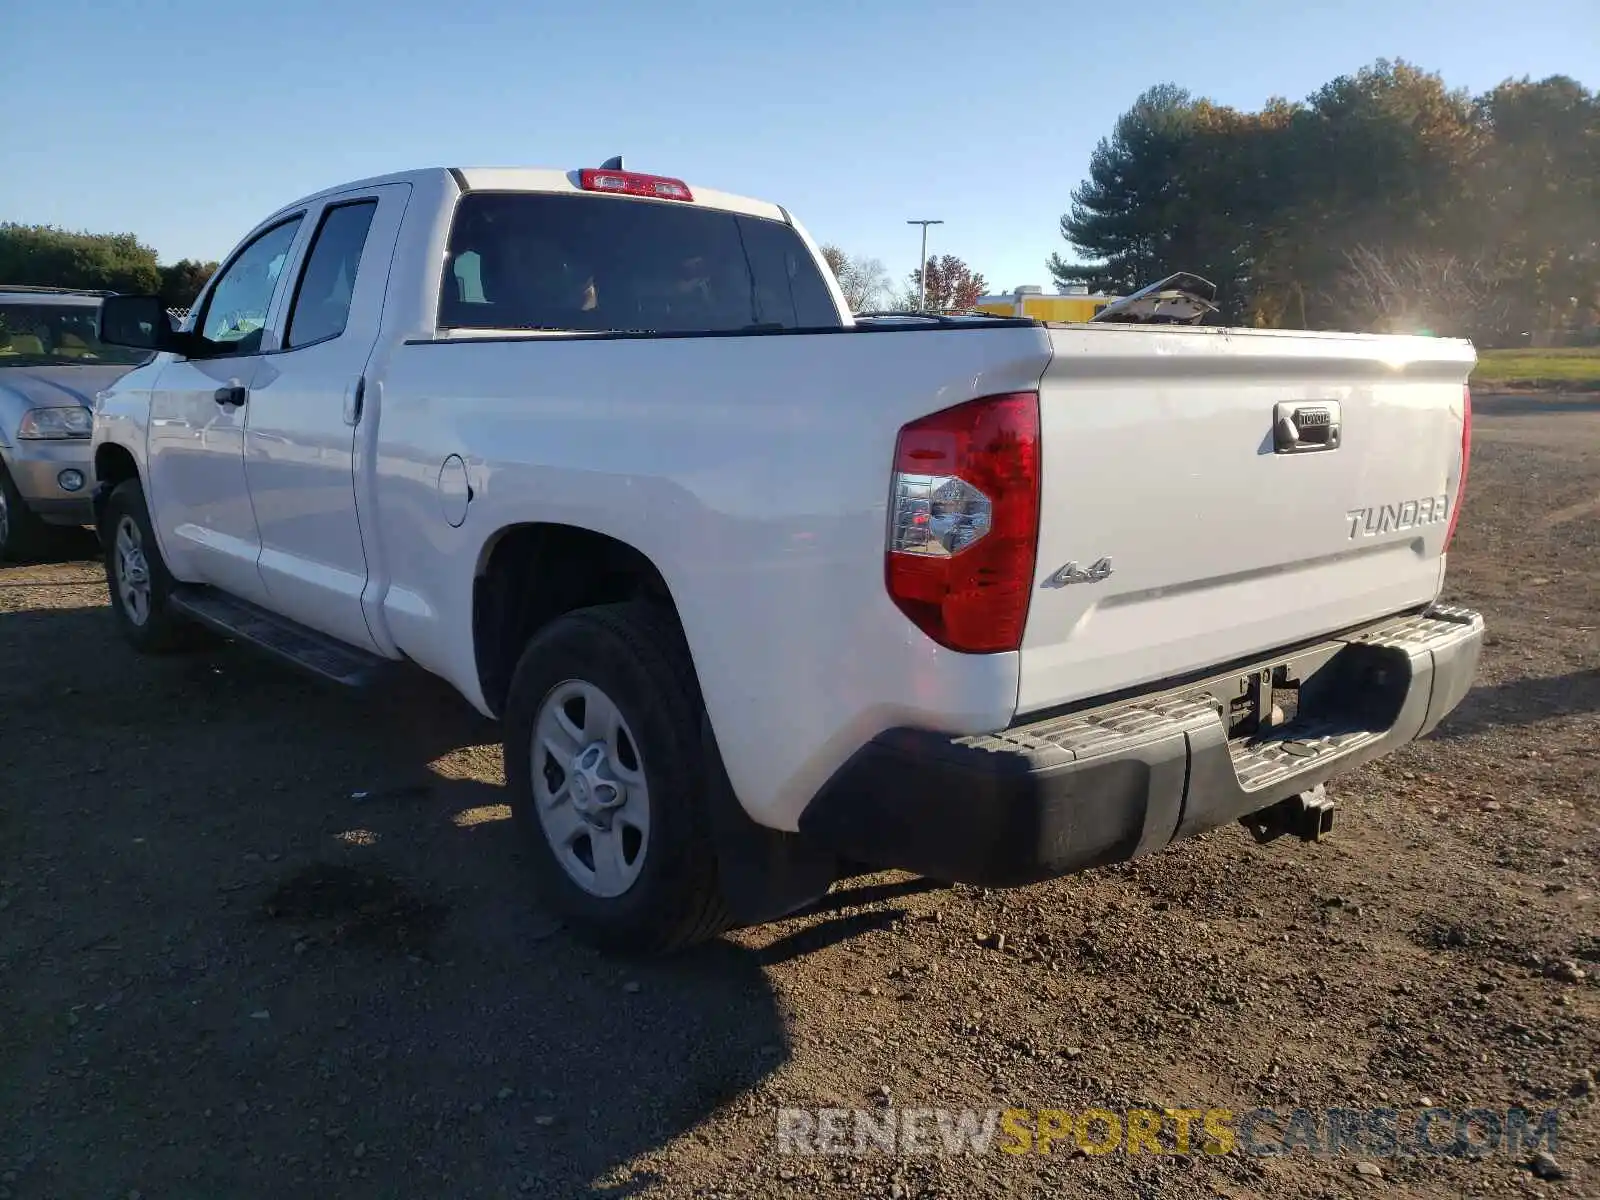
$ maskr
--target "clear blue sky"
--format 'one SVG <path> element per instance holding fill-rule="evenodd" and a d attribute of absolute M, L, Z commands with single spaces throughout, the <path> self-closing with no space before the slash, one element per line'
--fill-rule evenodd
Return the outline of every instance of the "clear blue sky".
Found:
<path fill-rule="evenodd" d="M 1320 5 L 1258 0 L 989 4 L 974 0 L 814 0 L 808 5 L 584 0 L 554 5 L 533 0 L 290 0 L 256 5 L 53 0 L 27 20 L 6 20 L 0 60 L 12 115 L 0 149 L 0 219 L 137 234 L 166 260 L 220 257 L 255 220 L 299 195 L 348 179 L 422 165 L 591 165 L 621 151 L 631 166 L 784 203 L 819 238 L 883 260 L 898 280 L 915 266 L 918 232 L 906 218 L 938 218 L 929 251 L 961 254 L 997 289 L 1049 281 L 1043 260 L 1063 244 L 1056 225 L 1097 141 L 1145 86 L 1171 81 L 1224 103 L 1254 108 L 1273 95 L 1297 98 L 1380 57 L 1404 58 L 1477 92 L 1509 76 L 1564 73 L 1600 86 L 1600 0 L 1328 0 Z"/>

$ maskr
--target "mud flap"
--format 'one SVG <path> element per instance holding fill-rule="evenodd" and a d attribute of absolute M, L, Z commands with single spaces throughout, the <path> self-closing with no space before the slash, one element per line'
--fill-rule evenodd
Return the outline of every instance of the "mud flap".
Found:
<path fill-rule="evenodd" d="M 838 877 L 841 868 L 837 855 L 798 834 L 771 829 L 751 821 L 735 796 L 708 719 L 702 713 L 701 736 L 708 783 L 707 798 L 718 861 L 719 881 L 728 910 L 738 923 L 748 925 L 765 923 L 795 912 L 825 895 Z"/>

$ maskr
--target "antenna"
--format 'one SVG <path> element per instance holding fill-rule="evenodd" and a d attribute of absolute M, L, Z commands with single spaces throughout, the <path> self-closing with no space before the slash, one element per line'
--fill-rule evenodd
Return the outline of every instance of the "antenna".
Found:
<path fill-rule="evenodd" d="M 600 164 L 600 170 L 606 170 L 621 171 L 625 170 L 623 159 L 623 155 L 617 155 L 609 158 Z"/>

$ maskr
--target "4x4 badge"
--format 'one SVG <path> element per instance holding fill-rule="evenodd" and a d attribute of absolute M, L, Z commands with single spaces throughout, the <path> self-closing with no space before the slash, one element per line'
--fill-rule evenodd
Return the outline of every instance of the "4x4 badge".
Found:
<path fill-rule="evenodd" d="M 1070 561 L 1045 579 L 1043 586 L 1052 587 L 1061 587 L 1073 584 L 1102 581 L 1113 573 L 1112 560 L 1108 555 L 1099 559 L 1087 568 L 1080 568 L 1076 560 Z"/>

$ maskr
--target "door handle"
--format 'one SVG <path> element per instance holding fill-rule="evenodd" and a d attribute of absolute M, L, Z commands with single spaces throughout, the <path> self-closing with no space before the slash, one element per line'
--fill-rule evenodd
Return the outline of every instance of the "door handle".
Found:
<path fill-rule="evenodd" d="M 342 414 L 344 422 L 351 426 L 356 426 L 361 418 L 364 405 L 364 377 L 359 377 L 346 386 L 343 396 Z"/>
<path fill-rule="evenodd" d="M 220 405 L 226 405 L 243 406 L 246 401 L 246 388 L 236 385 L 220 387 L 214 392 L 214 400 Z"/>
<path fill-rule="evenodd" d="M 1341 439 L 1341 407 L 1338 401 L 1281 403 L 1275 405 L 1273 434 L 1274 452 L 1278 454 L 1293 454 L 1337 450 Z"/>

